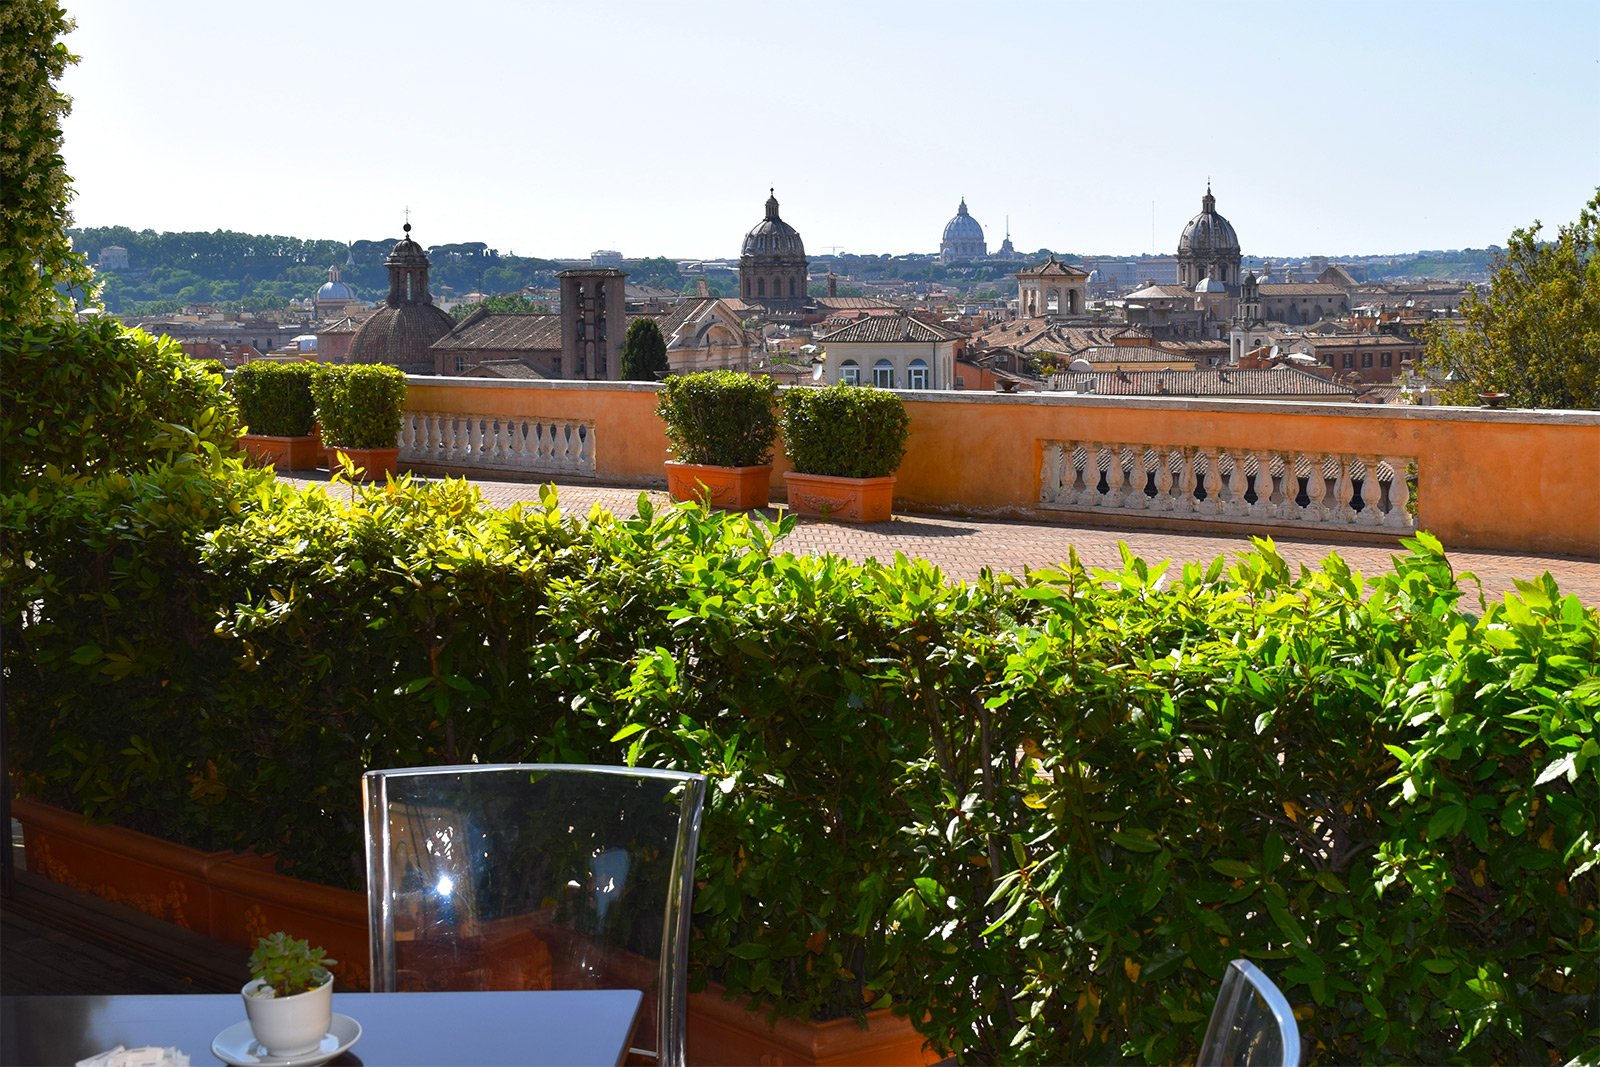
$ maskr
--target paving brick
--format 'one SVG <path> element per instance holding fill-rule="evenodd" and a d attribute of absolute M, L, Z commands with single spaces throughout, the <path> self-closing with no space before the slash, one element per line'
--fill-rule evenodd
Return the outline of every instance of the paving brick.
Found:
<path fill-rule="evenodd" d="M 801 519 L 783 546 L 798 554 L 830 553 L 856 560 L 893 560 L 896 551 L 930 561 L 951 579 L 974 580 L 983 568 L 1017 575 L 1064 561 L 1073 547 L 1087 567 L 1120 568 L 1120 541 L 1148 562 L 1168 560 L 1175 575 L 1187 562 L 1206 564 L 1222 555 L 1231 561 L 1252 548 L 1246 535 L 1119 530 L 1079 525 L 969 519 L 938 515 L 897 515 L 890 522 L 863 527 Z M 1600 606 L 1600 560 L 1565 556 L 1461 550 L 1444 546 L 1457 573 L 1475 574 L 1488 598 L 1497 599 L 1516 588 L 1513 582 L 1551 573 L 1563 592 L 1576 594 L 1585 605 Z M 1311 539 L 1275 540 L 1276 547 L 1291 566 L 1315 569 L 1334 551 L 1355 571 L 1370 576 L 1390 569 L 1392 557 L 1405 551 L 1398 541 L 1392 546 L 1354 545 Z M 556 486 L 562 509 L 584 516 L 595 503 L 624 518 L 636 515 L 639 494 L 644 491 L 658 507 L 669 500 L 660 490 L 570 484 Z M 488 504 L 499 506 L 539 500 L 539 484 L 474 480 Z M 326 479 L 326 475 L 285 475 L 300 481 Z M 1478 586 L 1467 580 L 1463 587 L 1475 598 Z"/>

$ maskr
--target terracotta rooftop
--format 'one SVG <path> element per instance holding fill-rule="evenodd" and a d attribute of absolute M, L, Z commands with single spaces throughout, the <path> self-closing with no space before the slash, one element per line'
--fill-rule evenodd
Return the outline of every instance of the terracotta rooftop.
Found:
<path fill-rule="evenodd" d="M 1261 296 L 1347 296 L 1346 289 L 1339 286 L 1321 283 L 1264 283 L 1259 286 Z"/>
<path fill-rule="evenodd" d="M 866 316 L 840 329 L 822 336 L 819 341 L 830 344 L 845 343 L 890 343 L 901 342 L 934 343 L 954 340 L 962 336 L 958 332 L 924 322 L 908 315 Z"/>
<path fill-rule="evenodd" d="M 512 359 L 486 361 L 469 370 L 464 376 L 469 377 L 523 380 L 546 380 L 547 376 L 520 360 Z"/>
<path fill-rule="evenodd" d="M 1276 367 L 1267 370 L 1201 369 L 1186 371 L 1168 371 L 1063 373 L 1051 375 L 1052 390 L 1120 396 L 1187 396 L 1191 397 L 1349 399 L 1354 394 L 1351 388 L 1293 367 Z"/>
<path fill-rule="evenodd" d="M 559 314 L 494 313 L 480 309 L 469 316 L 432 346 L 437 349 L 460 350 L 557 351 L 562 349 L 561 318 Z"/>

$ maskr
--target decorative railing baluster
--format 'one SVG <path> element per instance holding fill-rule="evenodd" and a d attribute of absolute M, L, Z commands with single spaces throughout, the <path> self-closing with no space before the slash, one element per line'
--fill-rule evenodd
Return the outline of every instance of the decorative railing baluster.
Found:
<path fill-rule="evenodd" d="M 1412 494 L 1406 473 L 1413 461 L 1402 457 L 1211 446 L 1178 447 L 1123 441 L 1066 440 L 1041 442 L 1039 505 L 1050 510 L 1148 512 L 1192 517 L 1199 522 L 1313 527 L 1412 530 L 1416 524 L 1406 508 Z"/>
<path fill-rule="evenodd" d="M 511 471 L 554 474 L 594 475 L 593 424 L 577 420 L 531 420 L 523 417 L 407 411 L 398 438 L 402 462 L 475 471 Z"/>

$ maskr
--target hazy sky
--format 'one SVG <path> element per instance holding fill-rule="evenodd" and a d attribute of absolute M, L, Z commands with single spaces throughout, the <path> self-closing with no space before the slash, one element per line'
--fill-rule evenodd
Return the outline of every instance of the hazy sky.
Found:
<path fill-rule="evenodd" d="M 1542 218 L 1548 230 L 1573 219 L 1600 183 L 1600 3 L 1590 0 L 1324 2 L 1199 0 L 1084 3 L 813 0 L 809 3 L 490 0 L 267 0 L 62 0 L 79 25 L 67 44 L 83 58 L 64 80 L 75 101 L 64 141 L 77 224 L 176 230 L 235 230 L 343 240 L 397 236 L 405 207 L 423 244 L 478 240 L 517 254 L 572 258 L 606 247 L 630 256 L 736 257 L 743 233 L 760 220 L 769 185 L 811 252 L 932 252 L 963 195 L 994 250 L 1009 226 L 1016 248 L 1105 254 L 1170 253 L 1209 182 L 1248 255 L 1353 254 L 1501 245 L 1512 229 Z"/>

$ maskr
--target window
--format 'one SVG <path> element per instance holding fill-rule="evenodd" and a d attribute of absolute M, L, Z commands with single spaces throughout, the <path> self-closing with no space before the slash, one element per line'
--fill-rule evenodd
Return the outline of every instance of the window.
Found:
<path fill-rule="evenodd" d="M 840 365 L 839 380 L 842 384 L 855 385 L 860 385 L 860 366 L 855 360 L 846 360 Z"/>
<path fill-rule="evenodd" d="M 1343 356 L 1343 367 L 1346 369 L 1353 369 L 1355 365 L 1355 358 L 1354 353 L 1345 353 Z"/>
<path fill-rule="evenodd" d="M 1393 353 L 1389 352 L 1382 352 L 1380 361 L 1382 367 L 1388 368 L 1392 368 L 1393 362 Z"/>
<path fill-rule="evenodd" d="M 766 283 L 765 278 L 757 278 L 757 296 L 763 298 L 766 296 Z"/>
<path fill-rule="evenodd" d="M 911 389 L 927 389 L 931 387 L 929 377 L 929 370 L 927 362 L 919 358 L 911 361 L 908 369 L 907 380 L 907 387 Z"/>
<path fill-rule="evenodd" d="M 1364 352 L 1362 355 L 1362 368 L 1371 368 L 1373 365 L 1373 357 L 1371 352 Z"/>
<path fill-rule="evenodd" d="M 894 388 L 895 370 L 893 363 L 887 359 L 881 359 L 874 364 L 873 371 L 873 385 L 882 388 Z"/>

